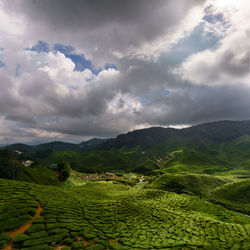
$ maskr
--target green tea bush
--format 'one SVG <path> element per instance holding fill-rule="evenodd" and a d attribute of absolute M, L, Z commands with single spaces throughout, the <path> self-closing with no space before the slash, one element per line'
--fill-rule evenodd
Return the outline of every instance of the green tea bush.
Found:
<path fill-rule="evenodd" d="M 37 245 L 35 246 L 22 248 L 21 250 L 54 250 L 54 247 L 46 244 L 41 244 L 43 245 Z"/>
<path fill-rule="evenodd" d="M 44 219 L 43 218 L 39 216 L 39 217 L 34 218 L 33 222 L 31 223 L 36 224 L 44 223 Z"/>
<path fill-rule="evenodd" d="M 214 189 L 209 196 L 210 200 L 220 204 L 222 204 L 229 208 L 250 215 L 250 204 L 249 200 L 250 194 L 250 180 L 248 179 L 246 180 L 230 183 L 221 187 Z"/>
<path fill-rule="evenodd" d="M 74 249 L 84 249 L 83 242 L 78 243 L 79 239 L 88 241 L 88 249 L 162 249 L 167 248 L 180 249 L 184 248 L 197 249 L 230 249 L 238 244 L 241 248 L 248 243 L 250 219 L 243 215 L 239 215 L 220 206 L 209 202 L 192 195 L 175 193 L 154 189 L 139 189 L 125 185 L 108 182 L 87 184 L 83 186 L 73 187 L 51 187 L 4 180 L 0 180 L 0 216 L 6 211 L 15 211 L 8 214 L 7 218 L 2 215 L 0 222 L 5 224 L 10 220 L 17 218 L 13 215 L 27 216 L 31 219 L 27 212 L 31 203 L 37 210 L 38 200 L 44 212 L 44 219 L 40 216 L 35 218 L 32 224 L 21 237 L 21 241 L 15 241 L 19 249 L 41 249 L 64 244 L 70 246 Z M 22 203 L 27 198 L 28 202 Z M 9 241 L 4 239 L 4 244 Z M 17 205 L 23 203 L 21 207 Z M 24 239 L 22 237 L 29 237 Z"/>
<path fill-rule="evenodd" d="M 76 242 L 78 243 L 74 243 L 72 246 L 72 250 L 80 250 L 84 249 L 84 245 L 83 242 Z"/>
<path fill-rule="evenodd" d="M 36 214 L 36 210 L 34 209 L 30 209 L 26 212 L 31 216 L 35 216 Z"/>
<path fill-rule="evenodd" d="M 22 242 L 30 238 L 30 237 L 25 234 L 21 233 L 20 233 L 16 235 L 13 240 L 14 244 L 16 241 L 17 243 Z"/>
<path fill-rule="evenodd" d="M 33 239 L 29 239 L 25 241 L 24 240 L 23 246 L 25 247 L 29 247 L 33 246 L 34 248 L 34 246 L 47 244 L 51 242 L 51 239 L 47 238 L 49 237 L 45 237 L 43 238 Z"/>
<path fill-rule="evenodd" d="M 4 248 L 7 244 L 10 238 L 11 237 L 7 234 L 2 233 L 1 235 L 0 233 L 0 248 Z"/>
<path fill-rule="evenodd" d="M 69 238 L 67 238 L 63 240 L 62 243 L 63 244 L 67 244 L 65 245 L 71 246 L 73 243 L 74 242 L 73 239 Z"/>
<path fill-rule="evenodd" d="M 93 244 L 95 245 L 87 246 L 86 249 L 89 250 L 105 250 L 105 246 L 98 244 Z"/>
<path fill-rule="evenodd" d="M 34 232 L 39 232 L 45 229 L 45 228 L 44 224 L 32 224 L 26 231 L 27 234 L 36 233 Z"/>
<path fill-rule="evenodd" d="M 38 231 L 40 232 L 31 233 L 30 236 L 31 239 L 43 238 L 48 236 L 48 233 L 45 231 Z"/>

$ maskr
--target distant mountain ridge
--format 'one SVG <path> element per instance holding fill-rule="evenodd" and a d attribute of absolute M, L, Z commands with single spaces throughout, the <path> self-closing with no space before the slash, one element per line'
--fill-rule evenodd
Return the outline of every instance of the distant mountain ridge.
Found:
<path fill-rule="evenodd" d="M 92 139 L 85 141 L 82 142 L 78 144 L 71 143 L 59 141 L 52 141 L 54 142 L 45 143 L 37 145 L 30 145 L 19 143 L 9 145 L 5 147 L 12 150 L 16 150 L 24 152 L 32 152 L 40 150 L 42 151 L 46 150 L 50 150 L 58 152 L 61 151 L 76 151 L 87 150 L 91 149 L 97 145 L 104 142 L 108 140 L 109 139 L 93 138 Z"/>
<path fill-rule="evenodd" d="M 125 146 L 131 148 L 139 146 L 145 149 L 153 148 L 155 146 L 162 143 L 171 138 L 191 138 L 198 140 L 202 139 L 202 140 L 206 139 L 212 141 L 213 143 L 233 140 L 239 137 L 247 134 L 250 135 L 250 121 L 216 121 L 218 122 L 213 122 L 201 124 L 186 128 L 181 129 L 169 128 L 158 127 L 154 127 L 138 130 L 133 131 L 126 134 L 119 135 L 115 138 L 107 140 L 107 141 L 96 146 L 96 149 L 107 150 L 114 148 L 119 149 Z"/>
<path fill-rule="evenodd" d="M 112 139 L 101 139 L 95 138 L 88 141 L 77 144 L 62 142 L 53 142 L 32 146 L 21 144 L 14 144 L 9 146 L 10 149 L 24 152 L 26 154 L 20 154 L 16 151 L 17 156 L 33 160 L 39 164 L 44 166 L 48 166 L 63 161 L 68 161 L 73 169 L 82 172 L 91 173 L 120 170 L 121 171 L 130 171 L 138 173 L 158 175 L 164 173 L 188 173 L 211 174 L 225 172 L 242 176 L 242 178 L 250 178 L 249 165 L 250 167 L 250 121 L 221 121 L 217 122 L 213 122 L 182 129 L 155 127 L 133 131 L 126 134 L 122 134 Z"/>
<path fill-rule="evenodd" d="M 174 138 L 175 140 L 188 138 L 192 138 L 192 140 L 197 142 L 201 141 L 208 140 L 214 143 L 219 143 L 225 141 L 230 141 L 245 135 L 250 135 L 250 121 L 232 121 L 227 120 L 223 121 L 218 121 L 201 124 L 186 128 L 181 129 L 157 127 L 154 127 L 132 131 L 125 134 L 121 134 L 114 138 L 109 139 L 93 138 L 87 141 L 84 141 L 78 144 L 56 141 L 33 146 L 19 143 L 10 145 L 6 147 L 13 150 L 17 150 L 29 152 L 40 150 L 67 151 L 98 150 L 120 149 L 124 147 L 133 148 L 138 146 L 144 149 L 149 149 L 154 147 Z"/>

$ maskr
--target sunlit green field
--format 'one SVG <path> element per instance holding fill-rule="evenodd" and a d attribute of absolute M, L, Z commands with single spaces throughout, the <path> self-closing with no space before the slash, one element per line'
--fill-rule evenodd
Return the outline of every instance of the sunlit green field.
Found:
<path fill-rule="evenodd" d="M 243 214 L 234 212 L 223 207 L 206 201 L 201 198 L 187 194 L 179 194 L 158 189 L 146 188 L 141 183 L 133 186 L 113 182 L 90 182 L 80 186 L 62 187 L 42 186 L 23 182 L 0 179 L 0 248 L 4 248 L 8 244 L 17 249 L 59 249 L 60 245 L 67 249 L 180 249 L 249 249 L 250 223 L 250 217 Z M 17 234 L 12 240 L 9 233 L 31 220 L 33 215 L 32 225 L 23 233 Z M 40 216 L 35 215 L 40 203 L 42 210 Z"/>

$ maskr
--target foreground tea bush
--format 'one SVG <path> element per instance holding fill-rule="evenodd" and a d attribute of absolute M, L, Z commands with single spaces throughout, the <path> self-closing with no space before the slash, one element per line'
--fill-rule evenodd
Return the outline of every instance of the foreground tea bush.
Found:
<path fill-rule="evenodd" d="M 40 216 L 36 214 L 31 226 L 21 234 L 17 234 L 13 240 L 13 246 L 19 249 L 52 249 L 56 246 L 65 245 L 74 249 L 159 249 L 170 248 L 179 249 L 183 248 L 206 249 L 248 249 L 249 239 L 249 218 L 235 213 L 222 207 L 186 194 L 180 194 L 152 189 L 144 189 L 132 188 L 126 185 L 107 183 L 90 183 L 80 187 L 48 187 L 14 181 L 0 180 L 0 222 L 3 227 L 3 231 L 0 235 L 0 242 L 2 248 L 8 241 L 9 233 L 32 219 L 29 210 L 31 208 L 37 211 L 40 203 L 42 208 Z"/>

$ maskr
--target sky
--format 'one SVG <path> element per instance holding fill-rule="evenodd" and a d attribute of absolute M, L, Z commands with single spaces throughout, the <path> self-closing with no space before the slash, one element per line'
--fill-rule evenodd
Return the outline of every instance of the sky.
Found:
<path fill-rule="evenodd" d="M 132 130 L 155 126 L 171 126 L 179 128 L 201 123 L 220 120 L 250 120 L 250 4 L 247 0 L 107 0 L 103 1 L 95 0 L 0 0 L 0 144 L 8 144 L 17 142 L 33 144 L 57 140 L 77 142 L 94 137 L 112 137 Z"/>

